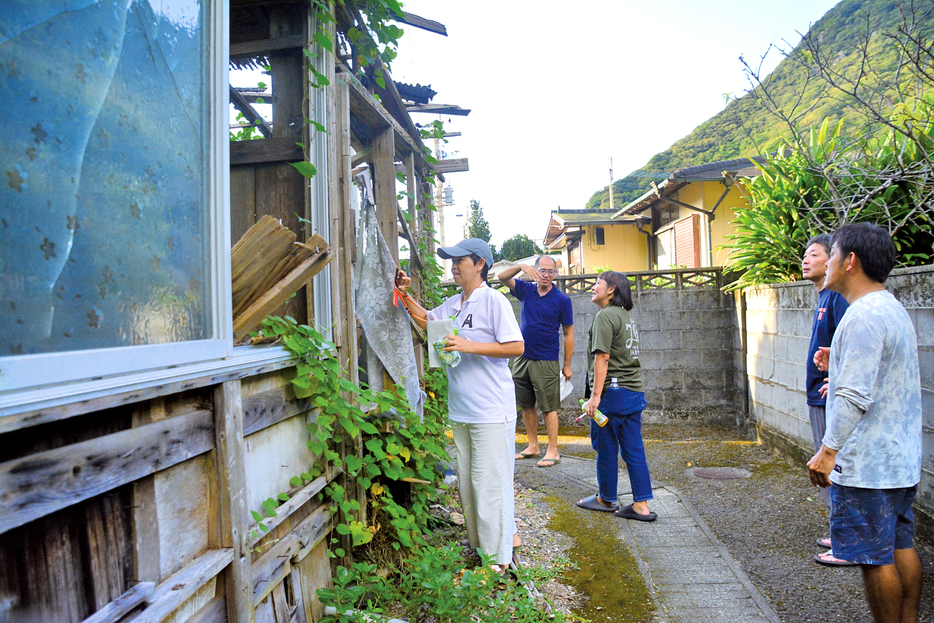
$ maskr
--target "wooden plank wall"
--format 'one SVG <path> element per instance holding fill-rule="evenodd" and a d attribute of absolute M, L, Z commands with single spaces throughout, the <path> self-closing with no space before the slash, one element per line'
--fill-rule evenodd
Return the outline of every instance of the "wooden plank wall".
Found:
<path fill-rule="evenodd" d="M 235 621 L 279 623 L 317 620 L 323 614 L 313 592 L 331 579 L 326 537 L 332 521 L 328 507 L 315 495 L 340 472 L 334 469 L 314 482 L 291 488 L 288 479 L 308 470 L 315 459 L 308 450 L 306 425 L 314 413 L 291 393 L 289 380 L 295 369 L 286 369 L 83 415 L 57 423 L 12 431 L 0 436 L 0 594 L 0 620 L 65 622 L 98 621 Z M 261 510 L 259 501 L 286 491 L 292 497 L 269 522 L 269 534 L 258 531 L 249 510 Z"/>
<path fill-rule="evenodd" d="M 205 378 L 128 395 L 114 395 L 5 419 L 0 431 L 0 620 L 76 623 L 219 623 L 225 621 L 269 623 L 316 622 L 324 613 L 313 592 L 330 584 L 331 570 L 327 547 L 333 518 L 318 496 L 327 483 L 344 475 L 333 465 L 318 480 L 290 489 L 289 479 L 308 470 L 314 459 L 305 446 L 306 426 L 314 414 L 306 403 L 295 399 L 288 382 L 293 369 L 259 365 L 253 371 Z M 379 219 L 390 233 L 386 240 L 398 257 L 398 211 L 394 173 L 396 161 L 404 164 L 410 188 L 424 189 L 425 164 L 415 139 L 351 76 L 327 70 L 333 87 L 328 90 L 330 238 L 336 253 L 331 272 L 335 334 L 342 366 L 354 372 L 358 356 L 353 296 L 355 221 L 351 206 L 351 155 L 361 141 L 351 133 L 351 117 L 370 126 L 377 141 L 367 145 L 377 177 Z M 307 40 L 305 3 L 287 3 L 270 11 L 269 39 L 252 47 L 272 46 L 276 93 L 272 139 L 231 144 L 231 243 L 235 242 L 261 215 L 272 214 L 298 234 L 309 198 L 306 180 L 289 164 L 307 156 L 295 144 L 303 136 L 306 77 L 297 38 Z M 291 497 L 266 522 L 269 533 L 258 532 L 251 514 L 262 500 L 284 491 Z M 279 311 L 309 322 L 304 292 Z M 418 235 L 425 235 L 432 216 L 418 200 Z M 346 441 L 344 453 L 360 453 L 360 439 Z M 365 506 L 365 492 L 344 484 Z"/>

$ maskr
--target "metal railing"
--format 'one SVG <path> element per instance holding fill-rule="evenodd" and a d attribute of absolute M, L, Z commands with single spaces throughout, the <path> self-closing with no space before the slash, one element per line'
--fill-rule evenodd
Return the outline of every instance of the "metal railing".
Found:
<path fill-rule="evenodd" d="M 720 289 L 724 285 L 722 282 L 723 270 L 720 266 L 706 268 L 689 268 L 634 272 L 626 273 L 632 285 L 635 294 L 656 290 L 667 289 L 712 288 Z M 554 278 L 554 286 L 567 294 L 577 294 L 589 292 L 595 284 L 599 274 L 590 273 L 575 275 L 559 275 Z M 452 282 L 443 282 L 441 286 L 444 294 L 449 297 L 460 289 Z M 502 288 L 502 282 L 490 278 L 489 285 L 495 288 Z"/>

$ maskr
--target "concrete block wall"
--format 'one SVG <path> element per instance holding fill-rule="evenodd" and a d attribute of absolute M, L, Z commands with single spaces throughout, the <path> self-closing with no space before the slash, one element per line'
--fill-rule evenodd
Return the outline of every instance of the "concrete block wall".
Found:
<path fill-rule="evenodd" d="M 631 313 L 640 333 L 641 361 L 648 404 L 645 414 L 645 421 L 668 421 L 688 418 L 735 423 L 737 401 L 734 377 L 734 307 L 731 295 L 721 293 L 715 286 L 680 288 L 663 288 L 634 292 L 634 308 Z M 571 294 L 575 319 L 575 350 L 572 360 L 574 392 L 562 405 L 566 407 L 574 405 L 583 395 L 583 383 L 587 367 L 586 348 L 590 327 L 599 308 L 590 301 L 590 294 Z"/>
<path fill-rule="evenodd" d="M 749 417 L 767 434 L 808 453 L 813 449 L 805 395 L 805 361 L 817 291 L 809 281 L 757 287 L 745 290 L 746 318 L 745 338 L 747 343 L 746 369 L 749 388 Z M 922 475 L 917 504 L 930 515 L 934 515 L 934 266 L 894 270 L 885 285 L 905 307 L 914 324 L 917 333 L 921 379 L 924 426 Z"/>

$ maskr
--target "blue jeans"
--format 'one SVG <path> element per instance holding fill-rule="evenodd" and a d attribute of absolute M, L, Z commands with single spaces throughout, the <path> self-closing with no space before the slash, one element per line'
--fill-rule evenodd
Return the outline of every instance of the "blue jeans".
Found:
<path fill-rule="evenodd" d="M 606 502 L 613 503 L 617 501 L 617 490 L 619 462 L 619 455 L 623 457 L 627 467 L 634 501 L 638 502 L 653 499 L 651 483 L 641 431 L 641 416 L 646 404 L 644 393 L 623 389 L 611 390 L 607 389 L 601 399 L 600 410 L 607 416 L 609 421 L 603 428 L 591 420 L 591 431 L 592 445 L 597 454 L 596 465 L 599 497 Z"/>

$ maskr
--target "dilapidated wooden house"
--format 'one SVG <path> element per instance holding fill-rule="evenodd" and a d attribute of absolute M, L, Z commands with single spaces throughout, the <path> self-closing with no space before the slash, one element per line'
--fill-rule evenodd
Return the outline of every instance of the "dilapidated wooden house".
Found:
<path fill-rule="evenodd" d="M 322 614 L 313 591 L 329 584 L 331 513 L 315 496 L 332 479 L 344 477 L 336 469 L 296 488 L 289 480 L 312 463 L 305 428 L 316 412 L 290 390 L 295 365 L 285 348 L 250 344 L 246 334 L 269 312 L 283 313 L 327 330 L 347 370 L 356 370 L 358 353 L 354 298 L 355 226 L 353 169 L 368 168 L 381 232 L 396 260 L 402 234 L 418 268 L 416 237 L 430 232 L 431 170 L 407 108 L 423 104 L 385 75 L 384 84 L 358 66 L 348 31 L 363 28 L 361 15 L 349 0 L 321 5 L 305 0 L 256 0 L 152 2 L 145 0 L 71 0 L 6 5 L 0 13 L 0 108 L 7 125 L 0 135 L 0 570 L 0 621 L 87 622 L 316 621 Z M 273 216 L 291 232 L 285 248 L 307 242 L 305 252 L 271 281 L 259 284 L 254 265 L 271 263 L 261 244 L 232 268 L 231 248 L 263 216 Z M 259 121 L 251 104 L 256 98 L 230 87 L 229 67 L 268 65 L 272 122 Z M 262 130 L 259 140 L 230 141 L 230 101 Z M 250 511 L 284 490 L 290 498 L 260 532 Z M 410 199 L 403 209 L 397 200 L 397 169 L 405 172 Z M 252 297 L 240 298 L 232 283 L 250 274 Z M 443 26 L 409 15 L 396 17 L 442 33 Z M 336 44 L 332 53 L 322 47 L 318 32 Z"/>

